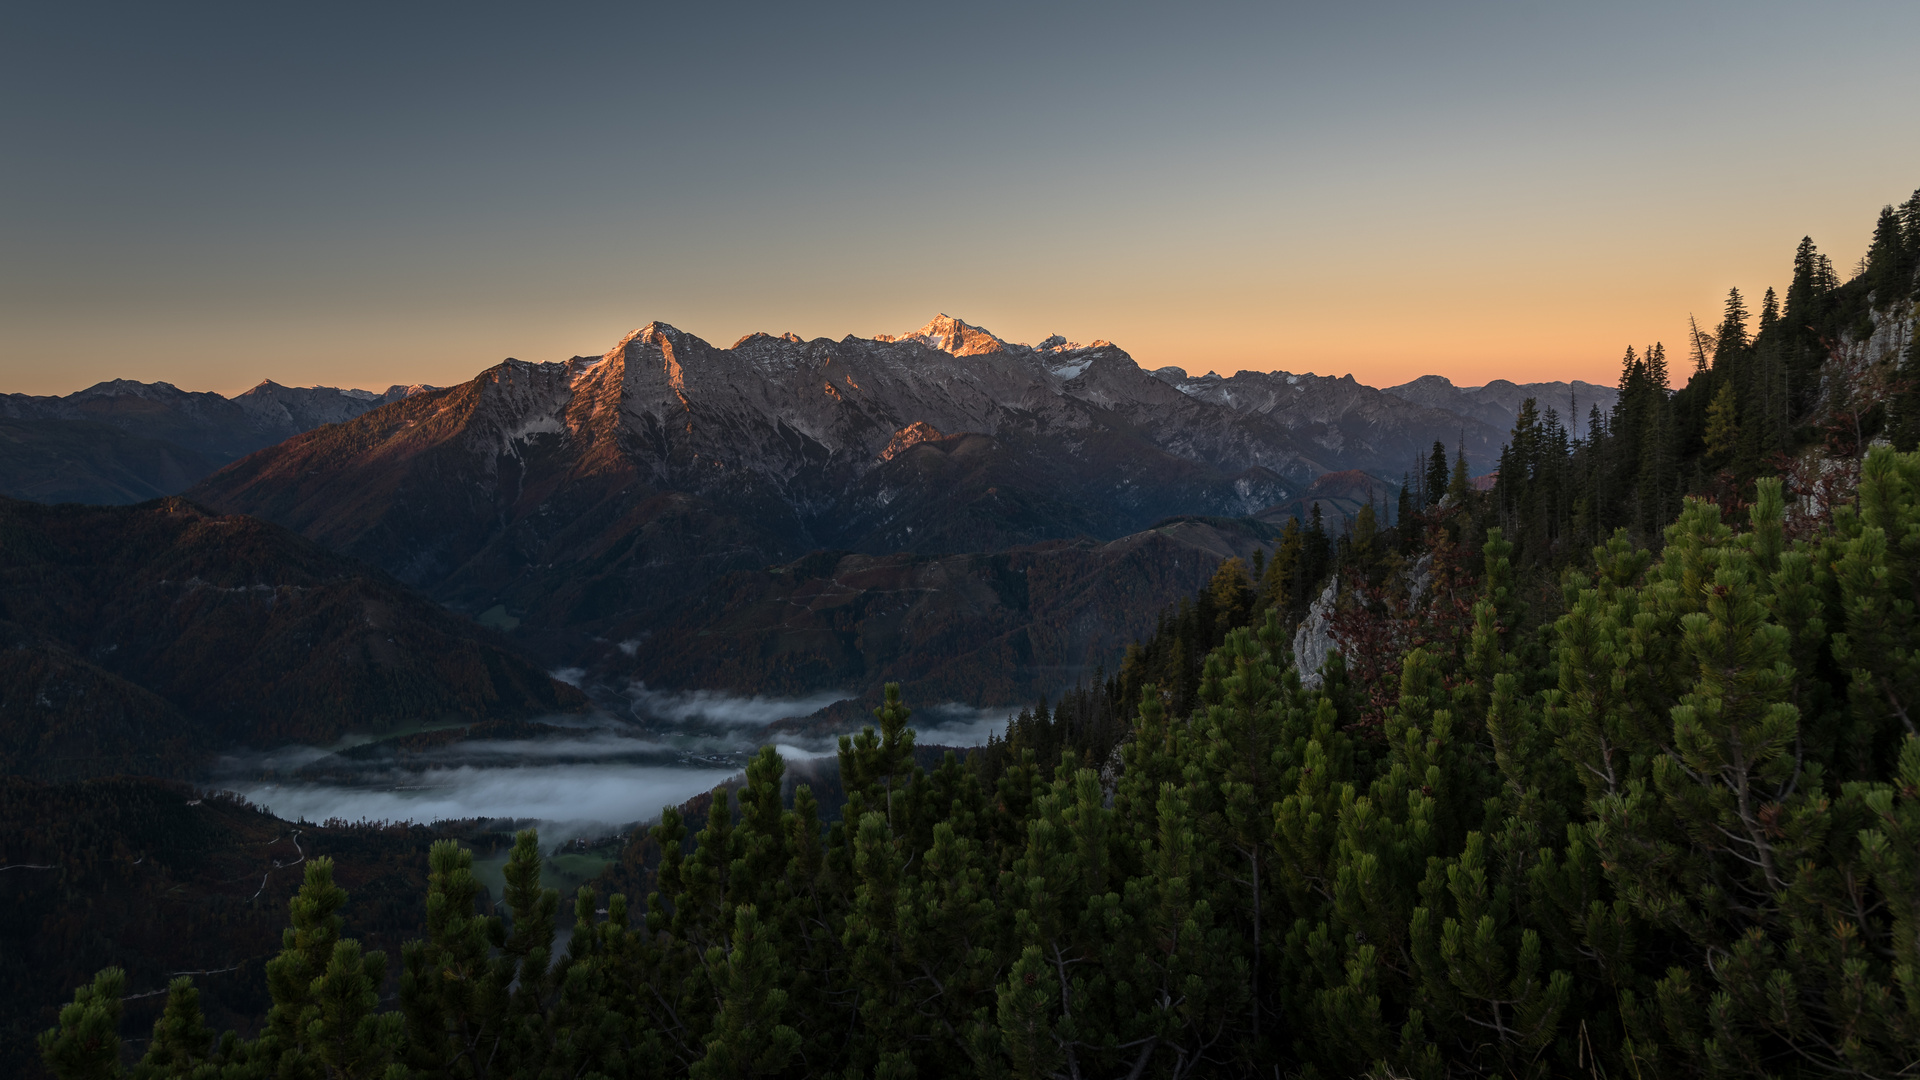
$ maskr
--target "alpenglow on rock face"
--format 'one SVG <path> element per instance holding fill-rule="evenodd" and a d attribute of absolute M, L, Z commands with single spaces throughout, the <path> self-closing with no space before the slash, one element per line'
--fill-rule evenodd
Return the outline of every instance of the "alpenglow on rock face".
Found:
<path fill-rule="evenodd" d="M 672 600 L 731 570 L 758 570 L 818 549 L 932 554 L 994 550 L 1057 538 L 1113 539 L 1177 514 L 1245 516 L 1298 495 L 1320 474 L 1353 467 L 1396 478 L 1437 437 L 1452 445 L 1466 427 L 1468 455 L 1489 460 L 1501 433 L 1343 380 L 1298 377 L 1307 387 L 1248 408 L 1149 374 L 1111 343 L 1022 345 L 945 315 L 910 334 L 834 340 L 754 333 L 723 349 L 658 321 L 627 335 L 604 354 L 554 363 L 502 362 L 462 386 L 410 396 L 343 424 L 296 437 L 208 478 L 191 495 L 217 507 L 264 516 L 373 563 L 463 609 L 483 612 L 498 604 L 535 624 L 585 626 Z"/>

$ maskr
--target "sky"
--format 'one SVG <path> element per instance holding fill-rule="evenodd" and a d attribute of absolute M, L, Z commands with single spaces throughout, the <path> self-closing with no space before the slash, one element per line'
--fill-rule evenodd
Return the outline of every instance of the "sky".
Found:
<path fill-rule="evenodd" d="M 1728 289 L 1784 288 L 1793 246 L 1809 234 L 1846 274 L 1864 252 L 1877 209 L 1920 188 L 1920 3 L 809 4 L 10 4 L 0 7 L 0 392 L 65 393 L 114 377 L 234 394 L 260 381 L 348 386 L 459 382 L 507 356 L 543 361 L 603 352 L 630 329 L 658 319 L 722 345 L 756 330 L 831 337 L 907 332 L 943 311 L 1017 341 L 1111 339 L 1147 367 L 1313 371 L 1385 386 L 1433 372 L 1468 386 L 1495 378 L 1615 380 L 1625 346 L 1681 341 L 1689 313 L 1712 321 Z"/>

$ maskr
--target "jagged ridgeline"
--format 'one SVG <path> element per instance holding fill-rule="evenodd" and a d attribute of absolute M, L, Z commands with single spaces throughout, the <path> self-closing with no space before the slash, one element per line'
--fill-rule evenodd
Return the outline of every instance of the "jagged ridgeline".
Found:
<path fill-rule="evenodd" d="M 243 1036 L 213 1037 L 187 980 L 176 983 L 135 1069 L 152 1076 L 1273 1076 L 1899 1076 L 1920 1059 L 1920 737 L 1911 718 L 1920 672 L 1913 646 L 1920 574 L 1920 453 L 1899 451 L 1910 383 L 1919 201 L 1886 216 L 1862 277 L 1841 286 L 1808 243 L 1808 276 L 1752 337 L 1738 296 L 1717 332 L 1687 343 L 1696 374 L 1670 395 L 1660 346 L 1631 355 L 1618 408 L 1572 429 L 1544 409 L 1523 410 L 1489 491 L 1441 447 L 1406 484 L 1391 528 L 1368 507 L 1337 535 L 1307 519 L 1252 561 L 1230 560 L 1108 677 L 1020 720 L 987 752 L 917 765 L 909 709 L 891 689 L 873 728 L 841 743 L 836 814 L 763 749 L 737 788 L 716 790 L 699 821 L 672 809 L 629 854 L 643 887 L 618 896 L 582 888 L 565 917 L 558 891 L 542 887 L 539 838 L 523 833 L 504 866 L 503 915 L 486 910 L 471 851 L 449 840 L 430 850 L 423 920 L 398 957 L 366 950 L 333 862 L 309 859 L 281 953 L 263 967 L 269 1003 Z M 77 993 L 40 1045 L 57 1076 L 119 1072 L 123 977 L 111 968 Z M 1303 680 L 1303 633 L 1333 649 Z"/>

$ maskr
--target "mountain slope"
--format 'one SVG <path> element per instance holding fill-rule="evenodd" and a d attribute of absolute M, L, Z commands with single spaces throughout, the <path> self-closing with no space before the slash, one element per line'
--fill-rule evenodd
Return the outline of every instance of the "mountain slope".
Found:
<path fill-rule="evenodd" d="M 178 498 L 126 508 L 54 507 L 0 499 L 0 633 L 5 639 L 0 715 L 8 771 L 56 778 L 127 770 L 180 775 L 209 752 L 235 743 L 263 747 L 295 741 L 324 745 L 344 736 L 461 719 L 512 718 L 579 708 L 583 698 L 469 625 L 386 579 L 263 521 L 212 515 Z"/>
<path fill-rule="evenodd" d="M 887 682 L 902 682 L 917 700 L 991 706 L 1052 693 L 1102 663 L 1112 670 L 1128 643 L 1149 636 L 1164 609 L 1204 586 L 1224 558 L 1249 556 L 1279 530 L 1245 519 L 1180 519 L 1108 543 L 1052 541 L 991 554 L 944 555 L 819 553 L 785 566 L 728 575 L 689 598 L 658 628 L 636 622 L 613 630 L 636 635 L 606 657 L 600 674 L 678 686 L 690 685 L 738 693 L 800 696 L 826 690 L 857 692 Z"/>
<path fill-rule="evenodd" d="M 129 504 L 180 491 L 216 469 L 218 462 L 201 453 L 164 440 L 139 436 L 96 421 L 51 419 L 27 420 L 0 419 L 0 494 L 47 503 Z"/>
<path fill-rule="evenodd" d="M 375 407 L 430 388 L 395 386 L 383 393 L 325 387 L 291 388 L 267 381 L 231 399 L 209 392 L 187 392 L 170 384 L 112 380 L 63 397 L 0 394 L 0 495 L 50 502 L 126 504 L 180 492 L 221 465 L 298 433 L 354 418 Z"/>
<path fill-rule="evenodd" d="M 1018 345 L 944 315 L 911 335 L 833 340 L 752 334 L 724 350 L 660 322 L 638 329 L 601 356 L 546 364 L 506 361 L 460 387 L 416 395 L 341 425 L 295 437 L 207 478 L 192 494 L 206 504 L 265 517 L 386 570 L 463 610 L 498 613 L 535 629 L 600 630 L 639 611 L 654 611 L 725 573 L 773 566 L 815 549 L 943 554 L 1083 536 L 1106 540 L 1136 532 L 1171 514 L 1249 515 L 1300 493 L 1319 474 L 1347 467 L 1397 477 L 1416 451 L 1469 430 L 1468 455 L 1489 462 L 1499 439 L 1491 429 L 1345 381 L 1239 375 L 1289 388 L 1250 408 L 1148 373 L 1111 343 Z"/>

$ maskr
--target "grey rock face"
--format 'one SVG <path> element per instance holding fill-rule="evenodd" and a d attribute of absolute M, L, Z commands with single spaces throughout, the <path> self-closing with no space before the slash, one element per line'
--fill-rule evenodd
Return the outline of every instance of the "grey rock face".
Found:
<path fill-rule="evenodd" d="M 1310 689 L 1318 689 L 1323 683 L 1322 667 L 1329 656 L 1339 649 L 1330 631 L 1338 592 L 1337 574 L 1310 606 L 1308 613 L 1296 630 L 1292 645 L 1295 668 L 1299 672 L 1303 685 Z"/>

